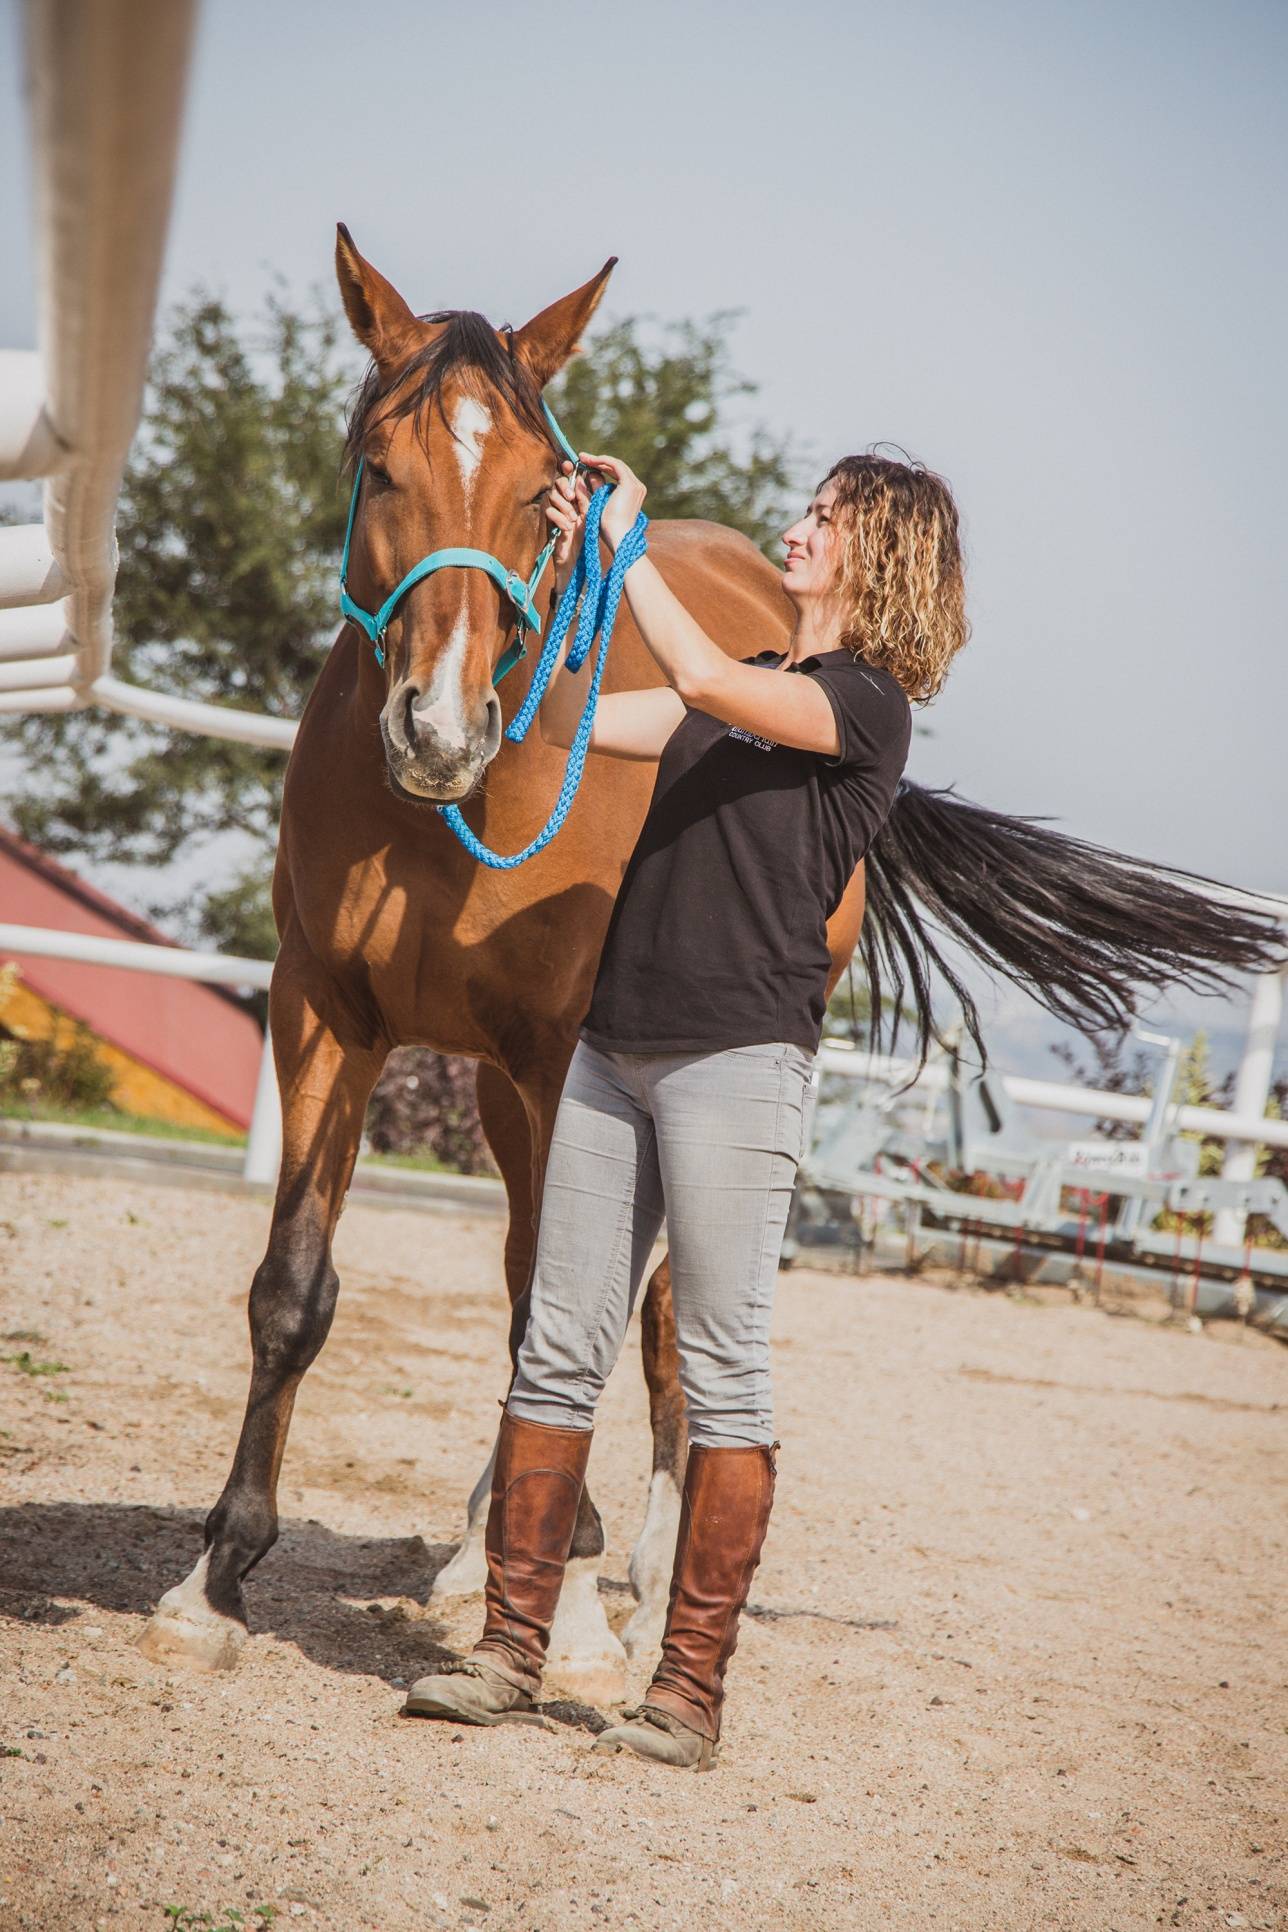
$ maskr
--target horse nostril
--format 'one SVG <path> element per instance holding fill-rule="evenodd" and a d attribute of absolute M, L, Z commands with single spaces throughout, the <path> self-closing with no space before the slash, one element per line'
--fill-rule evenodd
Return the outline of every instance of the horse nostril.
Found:
<path fill-rule="evenodd" d="M 409 686 L 405 691 L 402 710 L 402 722 L 404 743 L 407 750 L 414 751 L 417 740 L 417 721 L 415 709 L 417 699 L 421 693 L 413 686 Z"/>
<path fill-rule="evenodd" d="M 484 736 L 484 751 L 485 761 L 490 761 L 499 748 L 502 731 L 502 713 L 499 699 L 493 691 L 486 700 L 486 718 Z"/>

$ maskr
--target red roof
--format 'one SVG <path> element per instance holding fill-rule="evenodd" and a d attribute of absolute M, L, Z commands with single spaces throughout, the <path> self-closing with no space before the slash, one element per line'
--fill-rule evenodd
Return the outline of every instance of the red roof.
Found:
<path fill-rule="evenodd" d="M 0 959 L 16 958 L 25 983 L 43 999 L 85 1023 L 94 1033 L 241 1126 L 249 1126 L 262 1046 L 261 1029 L 229 989 L 124 969 L 1 952 Z M 0 916 L 7 922 L 169 946 L 176 943 L 13 832 L 0 825 Z"/>

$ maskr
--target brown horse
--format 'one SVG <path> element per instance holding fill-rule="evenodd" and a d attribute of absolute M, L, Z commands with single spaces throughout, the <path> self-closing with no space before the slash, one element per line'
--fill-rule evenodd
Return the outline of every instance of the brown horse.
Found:
<path fill-rule="evenodd" d="M 479 1112 L 509 1198 L 505 1261 L 514 1343 L 521 1332 L 547 1148 L 577 1025 L 586 1007 L 613 898 L 650 799 L 653 765 L 592 757 L 568 823 L 540 854 L 514 871 L 477 866 L 442 824 L 433 802 L 463 799 L 476 832 L 500 852 L 520 850 L 544 824 L 566 759 L 534 731 L 518 746 L 500 737 L 528 687 L 523 667 L 494 689 L 493 671 L 510 637 L 511 607 L 482 572 L 446 568 L 415 586 L 391 621 L 383 670 L 357 627 L 343 626 L 307 705 L 287 772 L 273 901 L 281 940 L 269 1010 L 283 1105 L 284 1155 L 268 1245 L 249 1294 L 253 1365 L 242 1434 L 195 1571 L 164 1598 L 142 1641 L 153 1655 L 231 1664 L 247 1629 L 242 1581 L 277 1538 L 276 1487 L 297 1388 L 328 1334 L 338 1287 L 330 1252 L 372 1087 L 391 1048 L 407 1042 L 477 1058 Z M 993 965 L 1075 1019 L 1119 1020 L 1133 1008 L 1132 982 L 1210 981 L 1269 957 L 1268 927 L 1212 908 L 1183 879 L 909 786 L 868 859 L 871 909 L 863 946 L 871 986 L 911 979 L 924 1041 L 932 962 L 973 1010 L 921 923 L 911 893 Z M 495 554 L 525 577 L 546 535 L 541 504 L 560 460 L 540 412 L 541 391 L 575 350 L 602 296 L 612 264 L 511 335 L 464 311 L 418 318 L 340 229 L 336 265 L 346 312 L 373 361 L 350 430 L 350 454 L 366 458 L 348 581 L 358 603 L 373 611 L 414 562 L 440 547 L 465 545 Z M 711 523 L 653 523 L 649 551 L 674 590 L 711 636 L 740 656 L 786 643 L 792 615 L 773 568 L 748 540 Z M 641 1326 L 655 1447 L 648 1515 L 631 1567 L 639 1606 L 625 1635 L 632 1650 L 656 1643 L 664 1611 L 685 1446 L 666 1263 L 648 1283 Z M 551 1653 L 551 1680 L 593 1701 L 621 1695 L 624 1657 L 598 1602 L 601 1519 L 585 1495 Z M 661 676 L 623 606 L 603 689 L 656 686 Z M 437 1593 L 481 1588 L 486 1471 L 472 1498 L 466 1543 L 436 1582 Z M 829 924 L 834 984 L 861 934 L 866 881 L 860 865 Z"/>

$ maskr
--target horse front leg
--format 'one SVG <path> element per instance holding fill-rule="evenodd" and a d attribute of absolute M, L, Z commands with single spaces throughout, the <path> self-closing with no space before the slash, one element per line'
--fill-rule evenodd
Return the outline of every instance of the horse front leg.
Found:
<path fill-rule="evenodd" d="M 655 1658 L 662 1644 L 677 1537 L 688 1439 L 684 1399 L 680 1384 L 669 1258 L 664 1258 L 649 1281 L 641 1311 L 642 1358 L 649 1399 L 653 1449 L 652 1468 L 645 1518 L 631 1556 L 629 1574 L 637 1605 L 622 1633 L 627 1654 L 634 1662 Z"/>
<path fill-rule="evenodd" d="M 535 1247 L 542 1175 L 561 1083 L 525 1099 L 506 1073 L 488 1063 L 480 1063 L 476 1083 L 481 1124 L 505 1183 L 510 1216 L 505 1249 L 505 1267 L 511 1307 L 510 1358 L 515 1359 L 526 1327 L 527 1293 Z M 625 1697 L 626 1652 L 609 1625 L 598 1585 L 606 1543 L 601 1518 L 587 1487 L 583 1492 L 565 1577 L 551 1634 L 544 1681 L 550 1690 L 584 1703 L 617 1703 Z M 485 1579 L 484 1537 L 490 1499 L 494 1452 L 470 1495 L 466 1531 L 458 1550 L 434 1581 L 431 1602 L 482 1592 Z"/>
<path fill-rule="evenodd" d="M 187 1578 L 164 1595 L 138 1644 L 153 1660 L 214 1668 L 231 1668 L 248 1634 L 242 1580 L 276 1542 L 278 1478 L 297 1389 L 328 1335 L 339 1287 L 331 1256 L 332 1237 L 352 1172 L 369 1095 L 384 1058 L 384 1047 L 357 1038 L 351 1022 L 336 1024 L 323 1015 L 340 1010 L 321 984 L 305 992 L 314 963 L 285 956 L 285 947 L 272 982 L 270 1017 L 283 1110 L 283 1160 L 266 1254 L 253 1279 L 248 1302 L 253 1367 L 243 1424 L 228 1480 L 205 1524 L 203 1553 Z"/>

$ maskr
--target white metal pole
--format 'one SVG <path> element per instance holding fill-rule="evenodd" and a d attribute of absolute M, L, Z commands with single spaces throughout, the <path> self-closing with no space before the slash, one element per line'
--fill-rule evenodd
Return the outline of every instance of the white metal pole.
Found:
<path fill-rule="evenodd" d="M 53 687 L 70 686 L 76 670 L 77 660 L 74 653 L 25 660 L 0 662 L 0 692 L 16 692 Z"/>
<path fill-rule="evenodd" d="M 54 656 L 71 648 L 63 603 L 57 601 L 50 604 L 28 606 L 15 609 L 0 608 L 0 664 Z"/>
<path fill-rule="evenodd" d="M 229 955 L 205 953 L 155 943 L 124 941 L 76 931 L 32 927 L 18 923 L 0 922 L 0 957 L 10 954 L 55 958 L 231 986 L 249 985 L 266 991 L 270 984 L 273 969 L 270 961 Z"/>
<path fill-rule="evenodd" d="M 1164 1051 L 1156 1073 L 1148 1117 L 1142 1129 L 1140 1140 L 1148 1150 L 1146 1158 L 1152 1167 L 1170 1132 L 1175 1130 L 1177 1110 L 1173 1106 L 1182 1045 L 1178 1038 L 1135 1026 L 1132 1035 L 1147 1044 L 1162 1047 Z M 1117 1238 L 1129 1240 L 1136 1234 L 1144 1212 L 1144 1203 L 1141 1198 L 1128 1196 L 1121 1204 L 1114 1231 Z"/>
<path fill-rule="evenodd" d="M 67 586 L 61 566 L 55 558 L 50 537 L 42 523 L 0 527 L 0 606 L 7 608 L 37 606 L 63 597 Z"/>
<path fill-rule="evenodd" d="M 296 721 L 241 711 L 231 707 L 175 697 L 133 686 L 107 673 L 93 682 L 90 693 L 95 700 L 122 714 L 172 726 L 177 729 L 236 742 L 245 742 L 289 751 L 297 733 Z"/>
<path fill-rule="evenodd" d="M 73 686 L 44 686 L 11 693 L 0 692 L 0 714 L 68 711 L 82 707 L 81 697 Z"/>
<path fill-rule="evenodd" d="M 0 349 L 0 478 L 7 480 L 42 477 L 58 467 L 65 453 L 53 429 L 45 409 L 46 381 L 41 357 L 33 351 Z"/>
<path fill-rule="evenodd" d="M 107 671 L 112 644 L 111 607 L 117 560 L 113 523 L 120 479 L 139 417 L 177 158 L 187 68 L 197 12 L 192 0 L 28 0 L 26 8 L 26 91 L 31 123 L 39 283 L 38 330 L 47 395 L 41 415 L 35 415 L 30 364 L 14 371 L 24 388 L 8 431 L 9 459 L 27 473 L 56 456 L 44 493 L 44 537 L 58 568 L 41 574 L 33 538 L 14 559 L 3 601 L 28 603 L 67 594 L 69 628 L 78 646 L 77 688 Z"/>
<path fill-rule="evenodd" d="M 1284 1005 L 1286 970 L 1259 975 L 1254 985 L 1244 1048 L 1236 1079 L 1232 1111 L 1243 1116 L 1263 1116 L 1270 1093 L 1274 1059 Z M 1255 1177 L 1258 1144 L 1232 1141 L 1227 1144 L 1222 1170 L 1222 1179 L 1244 1181 Z M 1214 1220 L 1214 1240 L 1231 1248 L 1242 1244 L 1245 1234 L 1245 1218 L 1234 1209 L 1219 1209 Z"/>
<path fill-rule="evenodd" d="M 281 1158 L 282 1136 L 281 1106 L 270 1031 L 266 1026 L 252 1117 L 243 1167 L 243 1180 L 271 1185 L 276 1181 Z"/>

